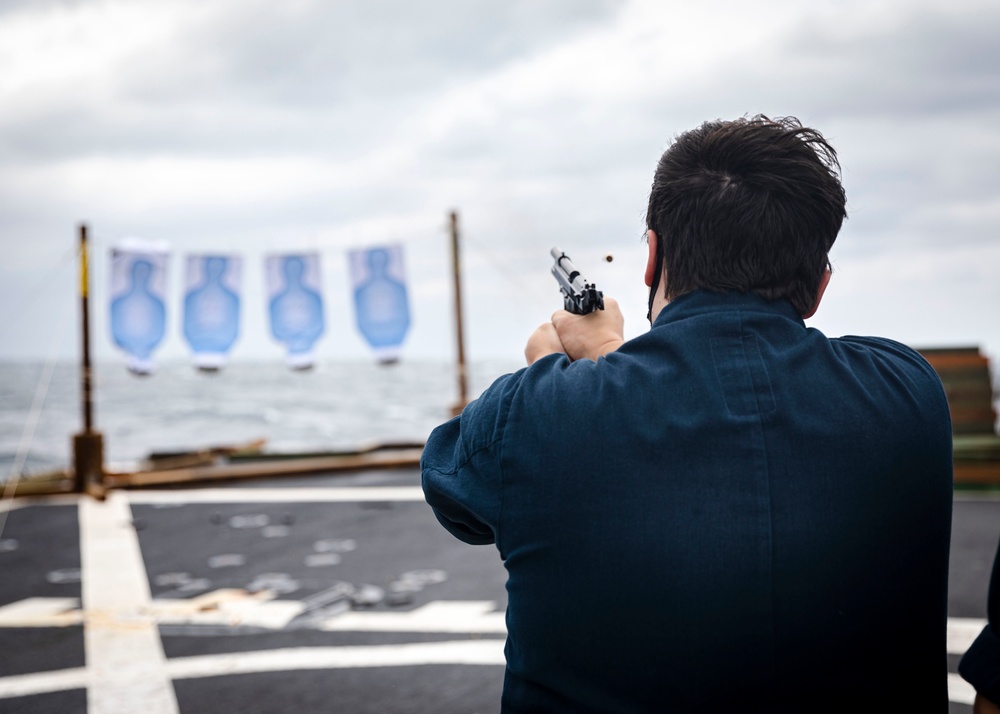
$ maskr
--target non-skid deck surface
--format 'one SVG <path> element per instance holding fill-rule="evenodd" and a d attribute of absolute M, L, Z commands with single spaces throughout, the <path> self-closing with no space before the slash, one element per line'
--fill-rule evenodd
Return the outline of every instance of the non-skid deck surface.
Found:
<path fill-rule="evenodd" d="M 195 714 L 223 711 L 260 712 L 497 712 L 503 676 L 505 573 L 494 549 L 465 546 L 443 531 L 423 501 L 415 468 L 192 490 L 113 492 L 106 503 L 72 497 L 14 504 L 0 540 L 0 711 L 73 713 L 148 712 Z M 950 671 L 983 623 L 989 571 L 1000 532 L 1000 500 L 959 495 L 955 504 L 949 608 Z M 970 712 L 971 690 L 956 676 L 951 676 L 952 712 Z"/>

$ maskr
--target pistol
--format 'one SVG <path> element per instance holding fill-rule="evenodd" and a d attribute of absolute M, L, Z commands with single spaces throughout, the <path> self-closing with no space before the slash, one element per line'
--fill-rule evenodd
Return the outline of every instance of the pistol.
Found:
<path fill-rule="evenodd" d="M 564 297 L 564 309 L 575 314 L 588 314 L 599 309 L 604 310 L 603 293 L 596 289 L 596 285 L 587 282 L 573 264 L 569 257 L 557 248 L 553 247 L 550 252 L 555 261 L 551 271 L 559 285 Z"/>

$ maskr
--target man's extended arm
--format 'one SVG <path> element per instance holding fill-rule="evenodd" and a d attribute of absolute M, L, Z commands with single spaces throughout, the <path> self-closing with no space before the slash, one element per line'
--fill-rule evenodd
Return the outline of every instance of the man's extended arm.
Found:
<path fill-rule="evenodd" d="M 502 484 L 501 467 L 499 455 L 509 407 L 519 381 L 519 373 L 502 376 L 464 409 L 461 415 L 434 429 L 427 439 L 421 458 L 422 485 L 426 500 L 443 526 L 460 540 L 477 545 L 495 542 L 499 521 Z"/>
<path fill-rule="evenodd" d="M 1000 645 L 1000 543 L 995 555 L 987 603 L 988 623 L 963 657 L 959 664 L 959 674 L 976 688 L 977 694 L 974 706 L 974 714 L 1000 714 Z"/>

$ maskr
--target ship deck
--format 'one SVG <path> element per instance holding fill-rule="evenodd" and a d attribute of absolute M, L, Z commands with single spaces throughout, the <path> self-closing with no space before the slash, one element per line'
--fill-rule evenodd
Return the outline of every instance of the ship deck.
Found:
<path fill-rule="evenodd" d="M 498 710 L 503 676 L 505 572 L 496 553 L 460 543 L 441 528 L 422 499 L 416 467 L 230 483 L 223 487 L 112 491 L 104 503 L 75 495 L 8 501 L 0 545 L 0 710 L 22 712 L 134 712 L 199 714 L 219 711 L 264 712 L 485 712 Z M 951 712 L 971 713 L 972 690 L 955 674 L 959 658 L 984 623 L 989 574 L 1000 531 L 1000 495 L 958 491 L 954 507 L 949 604 L 949 655 Z"/>

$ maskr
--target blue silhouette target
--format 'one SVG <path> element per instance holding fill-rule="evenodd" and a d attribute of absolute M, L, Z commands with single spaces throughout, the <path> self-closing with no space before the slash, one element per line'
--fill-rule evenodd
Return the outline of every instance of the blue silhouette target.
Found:
<path fill-rule="evenodd" d="M 185 298 L 184 303 L 184 334 L 193 352 L 193 362 L 197 368 L 208 371 L 217 370 L 225 364 L 228 353 L 238 336 L 240 307 L 239 289 L 241 268 L 241 260 L 237 257 L 212 255 L 208 256 L 188 256 Z"/>
<path fill-rule="evenodd" d="M 110 308 L 110 327 L 114 343 L 126 353 L 126 363 L 129 370 L 137 374 L 150 374 L 154 368 L 152 353 L 165 336 L 166 318 L 165 293 L 167 252 L 140 252 L 116 248 L 112 250 L 112 258 Z"/>
<path fill-rule="evenodd" d="M 286 361 L 294 369 L 308 369 L 314 365 L 314 345 L 324 332 L 324 318 L 320 282 L 319 254 L 311 253 L 294 255 L 272 256 L 267 259 L 267 268 L 269 292 L 269 311 L 272 335 L 275 339 L 284 344 L 287 350 Z"/>
<path fill-rule="evenodd" d="M 384 362 L 392 362 L 398 359 L 400 349 L 410 326 L 410 312 L 403 263 L 402 246 L 396 245 L 349 252 L 350 258 L 357 327 L 375 353 L 378 360 Z"/>

